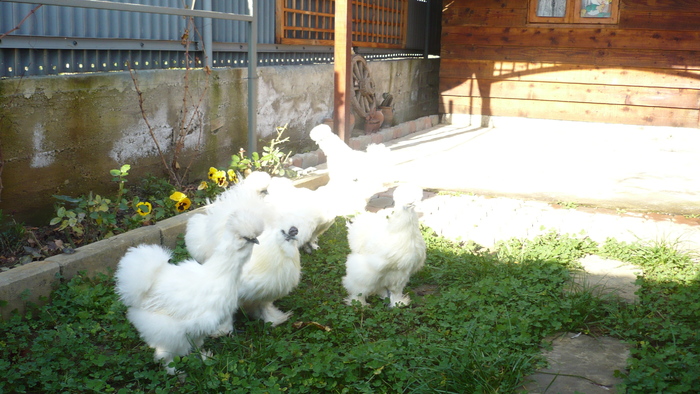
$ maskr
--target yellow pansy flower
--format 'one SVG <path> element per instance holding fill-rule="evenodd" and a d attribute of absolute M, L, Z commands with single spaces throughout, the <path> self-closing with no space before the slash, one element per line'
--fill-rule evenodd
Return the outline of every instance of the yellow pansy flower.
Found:
<path fill-rule="evenodd" d="M 189 198 L 185 198 L 176 203 L 176 208 L 178 212 L 183 212 L 187 210 L 188 210 L 191 205 L 191 202 Z"/>
<path fill-rule="evenodd" d="M 225 171 L 217 171 L 213 178 L 212 179 L 216 182 L 218 186 L 222 187 L 226 187 L 228 186 L 228 182 L 226 179 L 227 175 Z"/>
<path fill-rule="evenodd" d="M 170 197 L 171 200 L 176 201 L 176 208 L 178 212 L 183 212 L 187 210 L 191 206 L 191 202 L 189 198 L 183 193 L 175 191 Z"/>
<path fill-rule="evenodd" d="M 169 198 L 174 201 L 180 201 L 185 198 L 187 198 L 187 197 L 184 193 L 177 191 L 176 191 L 171 194 Z"/>
<path fill-rule="evenodd" d="M 208 183 L 206 181 L 202 181 L 198 187 L 197 189 L 199 190 L 203 190 L 208 188 Z"/>
<path fill-rule="evenodd" d="M 209 179 L 214 179 L 214 177 L 219 170 L 218 169 L 214 167 L 210 167 L 209 172 L 208 170 L 208 175 Z"/>
<path fill-rule="evenodd" d="M 239 182 L 236 172 L 232 169 L 230 169 L 227 171 L 228 177 L 230 182 L 237 183 Z"/>
<path fill-rule="evenodd" d="M 136 206 L 136 211 L 139 215 L 144 216 L 149 215 L 152 211 L 152 207 L 151 203 L 147 202 L 139 202 Z"/>

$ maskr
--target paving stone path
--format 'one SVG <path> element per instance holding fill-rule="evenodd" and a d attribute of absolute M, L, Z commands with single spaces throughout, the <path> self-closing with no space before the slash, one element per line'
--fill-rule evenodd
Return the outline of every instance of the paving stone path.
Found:
<path fill-rule="evenodd" d="M 489 249 L 499 241 L 513 238 L 530 239 L 554 231 L 563 234 L 586 236 L 599 243 L 611 238 L 627 242 L 669 242 L 683 250 L 700 252 L 700 226 L 681 223 L 665 216 L 633 215 L 622 212 L 598 211 L 590 209 L 575 209 L 557 208 L 547 203 L 500 197 L 494 198 L 470 195 L 448 195 L 425 192 L 423 201 L 417 208 L 422 222 L 444 237 L 454 240 L 471 240 Z M 535 373 L 523 388 L 524 393 L 610 393 L 622 380 L 614 376 L 616 370 L 624 371 L 629 353 L 628 345 L 614 338 L 590 336 L 578 333 L 561 333 L 545 340 L 552 344 L 552 350 L 544 352 L 549 363 L 548 367 Z M 635 280 L 641 269 L 628 263 L 591 256 L 579 260 L 586 271 L 577 281 L 600 287 L 602 291 L 614 292 L 627 302 L 637 301 Z M 367 208 L 374 211 L 393 205 L 392 194 L 393 188 L 373 196 Z"/>

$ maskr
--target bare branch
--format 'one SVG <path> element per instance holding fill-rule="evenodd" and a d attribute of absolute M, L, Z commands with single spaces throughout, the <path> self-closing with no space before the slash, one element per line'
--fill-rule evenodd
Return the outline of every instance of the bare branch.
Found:
<path fill-rule="evenodd" d="M 176 182 L 178 187 L 182 186 L 180 181 L 177 176 L 172 169 L 168 166 L 164 155 L 159 145 L 152 126 L 148 120 L 144 106 L 143 92 L 139 89 L 136 77 L 129 63 L 128 68 L 138 96 L 139 102 L 139 106 L 142 117 L 146 125 L 150 135 L 157 149 L 159 155 L 165 168 L 169 174 L 172 180 Z"/>
<path fill-rule="evenodd" d="M 40 8 L 44 5 L 38 5 L 32 9 L 19 23 L 19 24 L 12 29 L 1 35 L 0 36 L 0 40 L 8 35 L 13 32 L 19 29 L 24 22 Z"/>

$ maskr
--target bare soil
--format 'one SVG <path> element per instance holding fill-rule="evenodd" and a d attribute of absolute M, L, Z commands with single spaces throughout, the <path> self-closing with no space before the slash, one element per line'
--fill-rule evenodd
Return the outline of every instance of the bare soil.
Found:
<path fill-rule="evenodd" d="M 63 253 L 72 253 L 74 247 L 63 232 L 56 231 L 52 226 L 45 226 L 43 227 L 24 227 L 24 235 L 22 239 L 18 239 L 10 235 L 13 239 L 4 239 L 2 243 L 2 249 L 0 252 L 0 273 L 16 267 L 38 260 L 42 260 L 51 256 Z M 83 239 L 74 239 L 75 248 L 85 243 Z"/>

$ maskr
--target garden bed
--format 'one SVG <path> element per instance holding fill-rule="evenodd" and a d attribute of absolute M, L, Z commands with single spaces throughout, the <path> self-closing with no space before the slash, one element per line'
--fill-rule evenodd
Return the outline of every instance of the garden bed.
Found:
<path fill-rule="evenodd" d="M 103 240 L 79 247 L 71 254 L 62 253 L 53 255 L 42 260 L 14 266 L 11 270 L 0 272 L 0 315 L 6 319 L 13 309 L 23 312 L 28 302 L 42 304 L 48 300 L 52 290 L 60 283 L 70 280 L 80 271 L 84 271 L 89 275 L 111 272 L 127 248 L 143 243 L 155 243 L 174 248 L 179 234 L 184 233 L 186 222 L 190 215 L 197 214 L 199 210 L 194 210 L 160 221 L 154 225 L 146 226 Z M 356 136 L 350 139 L 349 146 L 357 150 L 362 150 L 372 143 L 382 143 L 433 127 L 439 123 L 439 116 L 433 115 L 424 117 L 381 130 L 373 134 Z M 295 155 L 290 158 L 293 166 L 304 169 L 319 166 L 326 162 L 322 150 L 315 151 Z M 321 170 L 304 176 L 294 182 L 298 186 L 314 189 L 326 183 L 328 179 L 325 171 Z"/>

